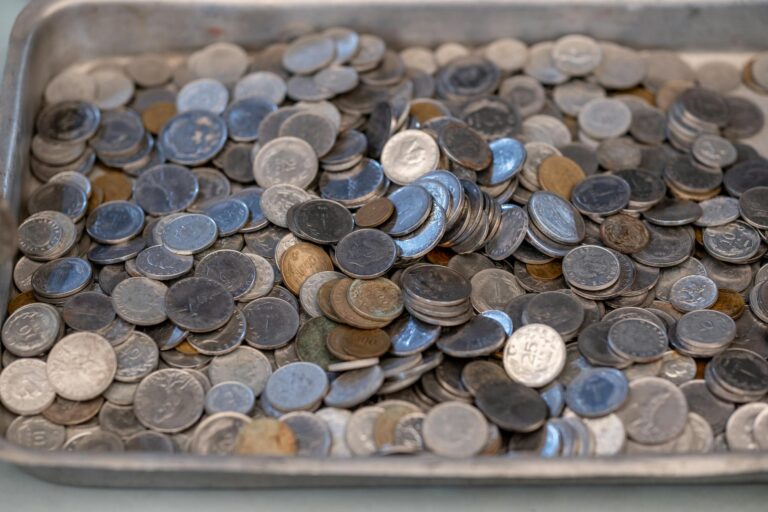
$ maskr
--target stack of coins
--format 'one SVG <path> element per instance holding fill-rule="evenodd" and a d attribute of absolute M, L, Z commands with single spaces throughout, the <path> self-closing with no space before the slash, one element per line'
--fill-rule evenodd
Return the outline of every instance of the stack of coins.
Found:
<path fill-rule="evenodd" d="M 762 133 L 768 57 L 760 53 L 746 64 L 742 78 L 732 62 L 710 61 L 693 68 L 680 56 L 668 51 L 639 51 L 577 34 L 531 45 L 506 37 L 474 49 L 456 42 L 393 50 L 378 36 L 335 26 L 251 51 L 220 41 L 185 56 L 149 54 L 77 63 L 50 80 L 31 145 L 32 186 L 16 236 L 19 253 L 13 272 L 14 292 L 1 333 L 0 432 L 20 446 L 46 450 L 187 452 L 216 455 L 358 457 L 429 453 L 447 457 L 506 456 L 575 457 L 768 449 L 768 273 L 767 254 L 768 165 L 757 149 L 743 142 Z"/>

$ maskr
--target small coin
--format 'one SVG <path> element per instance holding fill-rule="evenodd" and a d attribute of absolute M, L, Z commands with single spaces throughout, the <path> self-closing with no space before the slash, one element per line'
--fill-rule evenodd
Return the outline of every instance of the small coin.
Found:
<path fill-rule="evenodd" d="M 615 411 L 621 407 L 627 398 L 629 391 L 629 383 L 621 371 L 611 368 L 595 368 L 580 373 L 568 386 L 566 394 L 566 403 L 571 410 L 583 417 L 601 417 Z"/>
<path fill-rule="evenodd" d="M 96 331 L 106 328 L 111 324 L 115 317 L 115 313 L 110 297 L 98 292 L 83 292 L 69 298 L 65 303 L 62 313 L 62 317 L 68 326 L 79 331 Z"/>
<path fill-rule="evenodd" d="M 313 363 L 298 362 L 289 364 L 276 370 L 270 378 L 264 391 L 270 403 L 279 410 L 286 412 L 309 409 L 326 395 L 329 386 L 328 379 L 323 369 Z"/>

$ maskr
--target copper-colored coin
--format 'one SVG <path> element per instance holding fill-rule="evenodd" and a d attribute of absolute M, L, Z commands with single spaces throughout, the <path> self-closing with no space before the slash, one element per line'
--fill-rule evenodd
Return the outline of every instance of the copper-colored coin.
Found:
<path fill-rule="evenodd" d="M 90 214 L 94 209 L 102 204 L 104 200 L 105 194 L 103 190 L 99 187 L 92 184 L 91 195 L 88 200 L 87 213 Z"/>
<path fill-rule="evenodd" d="M 351 284 L 347 293 L 347 300 L 352 309 L 361 316 L 374 321 L 392 321 L 402 313 L 404 306 L 401 290 L 397 285 L 388 279 L 383 277 L 369 280 L 355 279 Z"/>
<path fill-rule="evenodd" d="M 701 246 L 703 246 L 703 229 L 700 227 L 694 227 L 694 234 L 696 242 Z"/>
<path fill-rule="evenodd" d="M 704 379 L 707 365 L 711 359 L 695 359 L 696 365 L 696 372 L 695 379 Z"/>
<path fill-rule="evenodd" d="M 7 309 L 8 315 L 12 314 L 15 311 L 23 306 L 37 302 L 32 291 L 28 291 L 17 295 L 12 299 L 8 302 Z"/>
<path fill-rule="evenodd" d="M 391 343 L 389 335 L 381 329 L 359 329 L 342 325 L 333 329 L 329 335 L 327 344 L 336 348 L 341 348 L 345 354 L 357 359 L 366 359 L 383 355 L 389 350 Z"/>
<path fill-rule="evenodd" d="M 344 337 L 340 336 L 331 336 L 329 332 L 329 335 L 326 340 L 326 347 L 328 351 L 334 356 L 339 359 L 343 361 L 354 361 L 358 359 L 358 358 L 351 355 L 346 352 L 343 344 L 344 342 Z"/>
<path fill-rule="evenodd" d="M 575 186 L 586 178 L 585 173 L 577 163 L 569 158 L 557 155 L 553 155 L 545 159 L 539 167 L 538 172 L 539 183 L 542 189 L 548 191 L 552 192 L 565 199 L 570 200 L 572 191 Z"/>
<path fill-rule="evenodd" d="M 406 415 L 414 412 L 413 408 L 409 407 L 404 404 L 395 404 L 386 407 L 384 412 L 377 417 L 374 423 L 373 435 L 376 446 L 380 449 L 395 445 L 395 441 L 394 437 L 395 433 L 395 428 L 399 420 Z"/>
<path fill-rule="evenodd" d="M 294 433 L 288 425 L 275 419 L 274 418 L 256 418 L 241 429 L 237 437 L 234 452 L 241 455 L 270 455 L 277 456 L 296 455 L 298 446 Z"/>
<path fill-rule="evenodd" d="M 415 99 L 410 102 L 409 109 L 409 115 L 420 124 L 423 124 L 432 119 L 451 115 L 450 111 L 443 105 L 432 99 Z"/>
<path fill-rule="evenodd" d="M 624 214 L 618 214 L 606 218 L 600 227 L 600 235 L 601 239 L 606 246 L 610 248 L 625 254 L 631 254 L 639 251 L 646 247 L 650 240 L 650 235 L 647 228 L 642 221 L 634 217 Z"/>
<path fill-rule="evenodd" d="M 176 115 L 177 112 L 175 104 L 170 102 L 158 102 L 148 106 L 141 115 L 142 122 L 147 130 L 154 135 L 158 134 L 167 121 Z"/>
<path fill-rule="evenodd" d="M 323 314 L 323 315 L 337 323 L 343 323 L 343 320 L 338 316 L 333 308 L 331 301 L 331 295 L 333 288 L 339 279 L 334 279 L 323 284 L 319 289 L 317 295 L 317 301 L 319 308 Z"/>
<path fill-rule="evenodd" d="M 309 243 L 299 243 L 292 246 L 285 252 L 280 261 L 280 268 L 284 282 L 287 288 L 296 295 L 299 295 L 300 287 L 308 277 L 322 271 L 333 271 L 333 265 L 332 261 L 326 252 L 319 246 Z"/>
<path fill-rule="evenodd" d="M 562 269 L 561 260 L 555 260 L 542 264 L 526 264 L 526 268 L 529 274 L 539 280 L 549 281 L 559 278 L 562 274 Z"/>
<path fill-rule="evenodd" d="M 658 91 L 655 98 L 657 107 L 664 111 L 667 110 L 682 92 L 694 86 L 692 82 L 681 80 L 670 80 L 663 85 Z"/>
<path fill-rule="evenodd" d="M 81 424 L 95 417 L 98 413 L 105 399 L 100 396 L 87 401 L 72 401 L 57 396 L 55 400 L 42 414 L 48 420 L 58 425 L 63 425 L 67 426 Z"/>
<path fill-rule="evenodd" d="M 379 226 L 388 220 L 394 211 L 394 204 L 388 199 L 383 197 L 374 200 L 366 204 L 359 209 L 355 216 L 356 225 L 362 228 L 370 228 Z"/>
<path fill-rule="evenodd" d="M 338 317 L 342 319 L 343 323 L 362 329 L 373 329 L 383 327 L 389 323 L 389 321 L 374 321 L 366 318 L 358 314 L 349 304 L 347 297 L 349 288 L 352 283 L 352 279 L 345 278 L 339 280 L 332 289 L 331 294 L 331 302 L 333 309 Z"/>
<path fill-rule="evenodd" d="M 447 266 L 450 260 L 455 254 L 454 252 L 442 247 L 437 247 L 428 253 L 427 252 L 426 258 L 430 263 L 445 266 Z"/>
<path fill-rule="evenodd" d="M 665 180 L 670 191 L 677 199 L 690 200 L 700 202 L 720 195 L 721 187 L 702 193 L 693 193 L 683 190 L 666 180 Z"/>
<path fill-rule="evenodd" d="M 104 193 L 103 201 L 107 202 L 119 200 L 127 200 L 131 197 L 132 189 L 130 180 L 123 174 L 117 171 L 107 171 L 92 179 L 92 184 L 96 187 L 100 188 Z"/>
<path fill-rule="evenodd" d="M 742 315 L 745 310 L 745 301 L 742 295 L 736 291 L 725 289 L 718 289 L 717 301 L 710 308 L 710 309 L 722 312 L 734 319 L 738 319 Z"/>
<path fill-rule="evenodd" d="M 742 72 L 742 80 L 745 85 L 752 90 L 758 93 L 763 95 L 768 94 L 768 90 L 767 90 L 755 82 L 753 75 L 754 58 L 751 58 L 744 66 Z"/>
<path fill-rule="evenodd" d="M 175 350 L 184 354 L 191 355 L 196 355 L 200 353 L 189 343 L 185 340 L 175 347 Z"/>
<path fill-rule="evenodd" d="M 619 94 L 629 94 L 639 98 L 649 104 L 649 106 L 656 106 L 656 99 L 652 92 L 641 86 L 639 86 L 634 88 L 627 90 L 618 91 Z"/>

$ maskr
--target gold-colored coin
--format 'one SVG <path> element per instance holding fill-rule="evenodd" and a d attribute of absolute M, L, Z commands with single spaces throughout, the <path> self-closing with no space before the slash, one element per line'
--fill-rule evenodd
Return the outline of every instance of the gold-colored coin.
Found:
<path fill-rule="evenodd" d="M 561 260 L 552 260 L 551 262 L 540 264 L 526 264 L 526 268 L 529 274 L 539 280 L 547 281 L 556 279 L 562 276 L 562 269 Z"/>
<path fill-rule="evenodd" d="M 184 354 L 191 355 L 196 355 L 200 353 L 190 344 L 185 340 L 175 347 L 175 350 Z"/>
<path fill-rule="evenodd" d="M 745 301 L 743 296 L 738 292 L 726 289 L 718 289 L 717 301 L 709 308 L 721 312 L 737 320 L 745 311 Z"/>
<path fill-rule="evenodd" d="M 372 329 L 384 327 L 390 321 L 374 321 L 366 318 L 360 315 L 350 306 L 347 298 L 349 288 L 352 283 L 352 279 L 344 278 L 338 281 L 334 286 L 331 292 L 331 305 L 337 316 L 346 324 L 362 329 Z"/>
<path fill-rule="evenodd" d="M 665 181 L 673 195 L 679 199 L 696 201 L 699 202 L 718 196 L 721 191 L 721 187 L 702 193 L 694 193 L 683 190 L 666 180 Z"/>
<path fill-rule="evenodd" d="M 447 248 L 437 247 L 430 252 L 425 256 L 430 263 L 444 266 L 447 266 L 450 259 L 456 254 Z"/>
<path fill-rule="evenodd" d="M 103 201 L 106 202 L 121 200 L 127 200 L 131 197 L 132 191 L 131 181 L 121 172 L 117 171 L 106 171 L 91 180 L 93 185 L 101 189 L 104 194 Z"/>
<path fill-rule="evenodd" d="M 306 279 L 315 274 L 322 271 L 333 271 L 333 262 L 323 248 L 310 243 L 298 243 L 287 250 L 282 257 L 280 263 L 280 267 L 284 282 L 287 288 L 296 295 L 299 295 L 300 288 Z"/>
<path fill-rule="evenodd" d="M 586 178 L 585 173 L 576 162 L 566 157 L 557 155 L 552 155 L 545 159 L 538 168 L 538 173 L 539 183 L 542 189 L 554 193 L 569 201 L 574 187 Z"/>
<path fill-rule="evenodd" d="M 380 449 L 395 445 L 395 429 L 400 419 L 407 414 L 414 412 L 412 408 L 399 404 L 393 404 L 392 406 L 386 407 L 384 412 L 377 417 L 374 423 L 373 436 L 376 447 Z"/>
<path fill-rule="evenodd" d="M 17 295 L 9 301 L 7 308 L 8 315 L 12 314 L 15 311 L 23 306 L 37 302 L 32 291 L 28 291 Z"/>
<path fill-rule="evenodd" d="M 88 200 L 87 212 L 90 214 L 94 209 L 103 203 L 105 195 L 103 189 L 92 184 L 91 194 Z"/>
<path fill-rule="evenodd" d="M 292 430 L 288 425 L 273 418 L 256 418 L 241 429 L 236 439 L 234 453 L 242 455 L 278 456 L 296 455 L 298 449 L 298 443 Z"/>
<path fill-rule="evenodd" d="M 394 212 L 394 204 L 387 198 L 382 197 L 374 200 L 366 204 L 359 209 L 355 215 L 355 221 L 357 225 L 362 228 L 371 228 L 379 226 L 388 220 Z"/>
<path fill-rule="evenodd" d="M 341 325 L 333 329 L 330 333 L 327 342 L 330 351 L 333 353 L 337 351 L 354 359 L 365 359 L 384 355 L 389 349 L 391 345 L 391 341 L 389 335 L 381 329 L 359 329 L 347 326 Z M 349 359 L 336 355 L 342 359 L 350 360 Z"/>
<path fill-rule="evenodd" d="M 684 80 L 670 80 L 663 85 L 656 93 L 656 103 L 657 107 L 666 112 L 667 110 L 682 92 L 694 86 L 692 82 Z"/>
<path fill-rule="evenodd" d="M 333 279 L 323 284 L 318 291 L 317 296 L 317 300 L 319 308 L 323 314 L 323 315 L 337 323 L 343 323 L 343 320 L 338 316 L 333 308 L 331 301 L 331 295 L 333 288 L 339 279 Z"/>
<path fill-rule="evenodd" d="M 634 96 L 646 102 L 650 106 L 656 106 L 656 99 L 652 92 L 641 86 L 639 86 L 634 88 L 627 90 L 618 91 L 618 94 L 629 94 Z"/>
<path fill-rule="evenodd" d="M 175 104 L 170 102 L 156 102 L 151 105 L 140 115 L 145 128 L 154 135 L 158 134 L 169 119 L 175 116 L 177 112 Z"/>
<path fill-rule="evenodd" d="M 369 320 L 376 321 L 392 321 L 402 313 L 404 306 L 401 290 L 397 285 L 387 278 L 383 277 L 369 280 L 355 279 L 348 289 L 347 298 L 348 303 L 355 312 Z"/>
<path fill-rule="evenodd" d="M 409 111 L 409 115 L 416 120 L 419 124 L 423 124 L 432 119 L 440 117 L 451 116 L 451 112 L 442 104 L 434 100 L 426 98 L 428 99 L 415 99 L 410 102 Z"/>

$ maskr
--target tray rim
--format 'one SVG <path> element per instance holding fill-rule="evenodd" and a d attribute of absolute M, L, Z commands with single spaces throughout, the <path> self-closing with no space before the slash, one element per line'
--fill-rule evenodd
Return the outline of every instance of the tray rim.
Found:
<path fill-rule="evenodd" d="M 403 479 L 411 479 L 414 486 L 432 483 L 514 484 L 519 483 L 607 483 L 640 484 L 662 481 L 666 483 L 717 482 L 755 482 L 768 480 L 768 453 L 746 452 L 676 455 L 643 455 L 582 459 L 544 459 L 537 457 L 449 459 L 432 456 L 336 459 L 332 458 L 286 458 L 230 456 L 223 457 L 188 454 L 92 453 L 42 452 L 19 447 L 0 437 L 0 459 L 46 480 L 74 482 L 67 478 L 50 476 L 61 471 L 101 471 L 111 473 L 134 473 L 205 475 L 241 475 L 266 477 L 266 481 L 255 485 L 301 487 L 323 485 L 347 486 L 364 482 L 380 484 L 369 479 L 378 478 L 382 484 L 403 483 Z M 0 197 L 10 199 L 13 215 L 17 212 L 18 191 L 9 190 L 22 158 L 20 146 L 24 91 L 31 46 L 39 30 L 59 14 L 70 10 L 96 5 L 157 4 L 152 0 L 36 0 L 27 5 L 18 16 L 11 32 L 0 97 Z M 632 0 L 636 6 L 715 6 L 733 3 L 721 0 Z M 224 0 L 221 4 L 232 5 L 296 6 L 318 4 L 318 0 Z M 0 267 L 0 304 L 6 304 L 10 281 L 9 264 Z M 467 0 L 421 0 L 426 5 L 467 4 Z M 162 0 L 167 4 L 211 4 L 210 0 Z M 481 0 L 488 4 L 531 4 L 530 0 Z M 620 4 L 623 0 L 587 0 L 576 3 L 593 4 Z M 739 0 L 742 5 L 765 5 L 767 0 Z M 372 3 L 397 5 L 408 0 L 376 0 Z M 563 5 L 566 0 L 537 0 L 540 4 Z M 350 3 L 344 0 L 331 0 L 326 2 L 330 7 Z M 169 487 L 158 480 L 157 487 Z M 93 482 L 85 485 L 106 485 Z M 0 310 L 0 322 L 5 314 Z M 120 487 L 131 483 L 119 482 Z"/>

